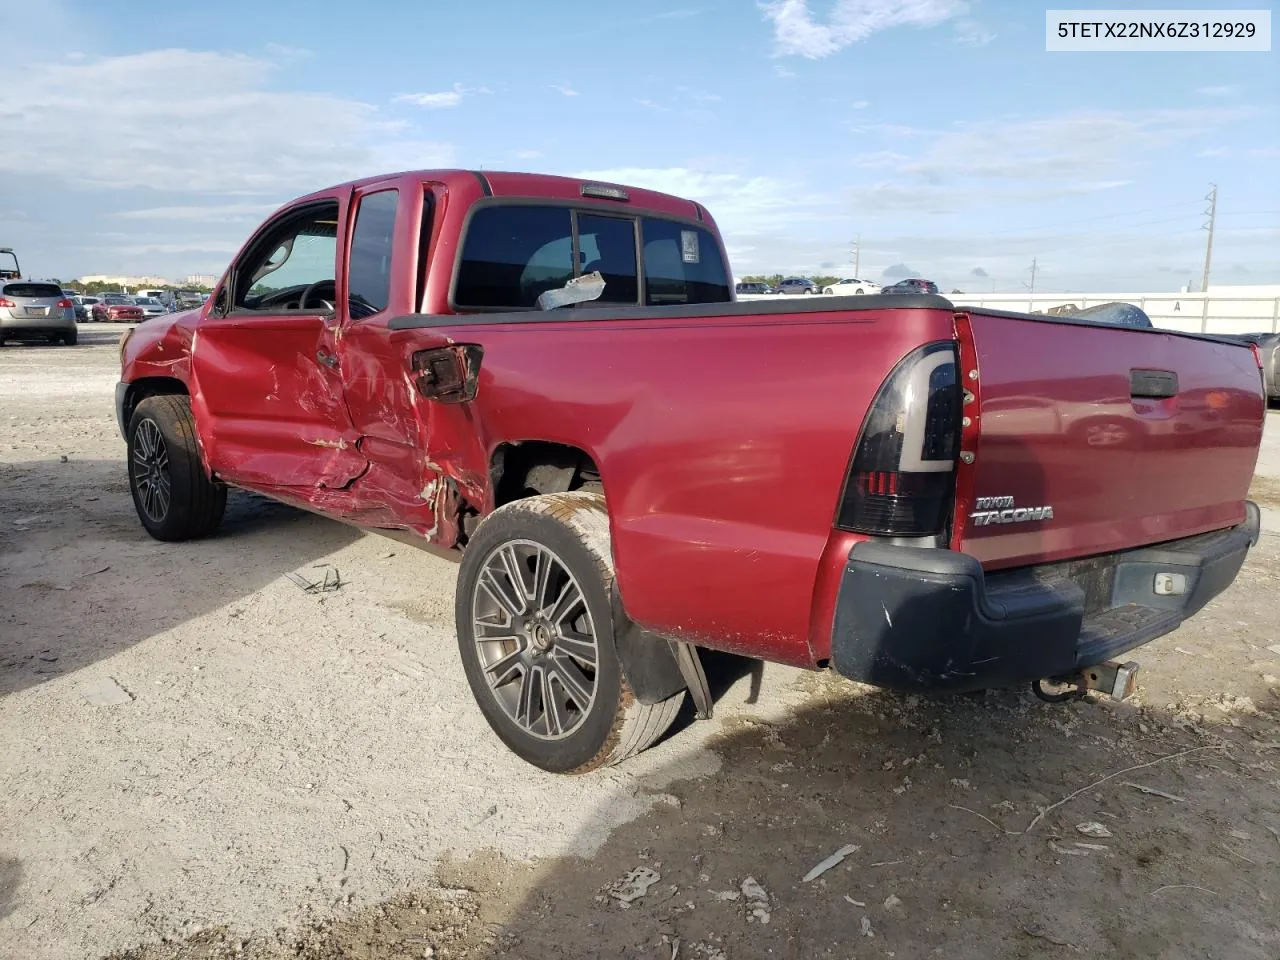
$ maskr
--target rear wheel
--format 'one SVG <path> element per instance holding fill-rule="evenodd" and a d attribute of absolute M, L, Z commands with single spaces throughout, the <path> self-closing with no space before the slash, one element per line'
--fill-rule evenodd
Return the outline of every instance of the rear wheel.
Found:
<path fill-rule="evenodd" d="M 69 346 L 76 345 L 78 341 L 78 329 L 72 329 L 72 330 L 62 335 L 61 342 L 65 345 Z"/>
<path fill-rule="evenodd" d="M 129 484 L 139 518 L 148 534 L 161 541 L 179 541 L 206 536 L 216 529 L 224 514 L 227 488 L 209 477 L 200 458 L 189 398 L 181 395 L 163 395 L 148 398 L 139 403 L 131 418 L 127 432 Z"/>
<path fill-rule="evenodd" d="M 553 773 L 578 773 L 621 761 L 645 749 L 668 729 L 683 702 L 684 691 L 656 704 L 640 704 L 623 676 L 615 648 L 611 598 L 614 577 L 606 506 L 602 495 L 580 491 L 531 497 L 502 506 L 485 520 L 469 542 L 459 571 L 455 613 L 461 657 L 471 690 L 491 728 L 509 748 L 527 762 Z"/>

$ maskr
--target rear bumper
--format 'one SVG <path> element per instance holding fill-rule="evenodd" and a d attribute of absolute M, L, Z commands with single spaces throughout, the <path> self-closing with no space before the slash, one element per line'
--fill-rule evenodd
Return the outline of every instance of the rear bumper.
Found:
<path fill-rule="evenodd" d="M 62 333 L 76 329 L 74 310 L 64 310 L 47 316 L 35 317 L 0 315 L 0 332 L 7 336 L 16 337 L 49 333 Z"/>
<path fill-rule="evenodd" d="M 837 598 L 832 641 L 832 667 L 844 676 L 877 686 L 904 691 L 966 691 L 1017 684 L 1075 673 L 1171 632 L 1232 583 L 1260 530 L 1260 512 L 1250 501 L 1245 522 L 1235 527 L 1155 546 L 1076 561 L 986 574 L 974 557 L 952 551 L 898 546 L 873 541 L 858 543 L 850 553 Z M 1174 596 L 1155 594 L 1156 574 L 1172 574 L 1184 577 L 1185 591 Z"/>

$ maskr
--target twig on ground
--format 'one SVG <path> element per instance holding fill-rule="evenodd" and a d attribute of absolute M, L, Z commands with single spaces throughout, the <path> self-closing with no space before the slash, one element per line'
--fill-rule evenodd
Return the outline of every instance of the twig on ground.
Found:
<path fill-rule="evenodd" d="M 884 861 L 870 864 L 870 867 L 876 867 L 896 865 L 906 862 L 902 860 L 893 860 L 891 861 Z"/>
<path fill-rule="evenodd" d="M 1132 766 L 1115 772 L 1077 790 L 1039 812 L 1023 832 L 1028 833 L 1033 829 L 1050 813 L 1079 796 L 1120 776 L 1141 769 L 1148 768 L 1167 761 L 1181 758 L 1193 754 L 1210 750 L 1224 750 L 1224 745 L 1210 745 L 1193 748 L 1157 758 L 1154 760 Z"/>
<path fill-rule="evenodd" d="M 1153 890 L 1150 895 L 1153 896 L 1167 890 L 1174 889 L 1191 889 L 1206 893 L 1220 897 L 1221 895 L 1216 892 L 1200 886 L 1189 884 L 1171 884 Z"/>
<path fill-rule="evenodd" d="M 1019 831 L 1012 831 L 1004 828 L 983 814 L 979 812 L 963 806 L 948 803 L 948 807 L 966 812 L 978 817 L 1006 835 L 1020 835 Z"/>
<path fill-rule="evenodd" d="M 1169 800 L 1173 802 L 1186 802 L 1186 798 L 1175 795 L 1155 788 L 1131 782 L 1126 782 L 1121 785 L 1133 788 L 1145 794 L 1154 796 Z"/>
<path fill-rule="evenodd" d="M 1039 930 L 1024 926 L 1021 931 L 1029 937 L 1043 940 L 1054 945 L 1065 947 L 1078 952 L 1080 948 L 1073 944 L 1067 941 L 1059 939 Z"/>

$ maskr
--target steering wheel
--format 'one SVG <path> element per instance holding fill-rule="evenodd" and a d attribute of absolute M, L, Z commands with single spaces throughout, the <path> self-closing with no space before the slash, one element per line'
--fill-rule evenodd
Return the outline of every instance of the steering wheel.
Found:
<path fill-rule="evenodd" d="M 298 301 L 298 309 L 305 309 L 307 302 L 315 289 L 324 284 L 335 282 L 331 280 L 318 280 L 308 285 L 302 292 Z M 320 301 L 329 312 L 334 312 L 334 307 L 333 303 L 327 300 L 321 299 Z"/>

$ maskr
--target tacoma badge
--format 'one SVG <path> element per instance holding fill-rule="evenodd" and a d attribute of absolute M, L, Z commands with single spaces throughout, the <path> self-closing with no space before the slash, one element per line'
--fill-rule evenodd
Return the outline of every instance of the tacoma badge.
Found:
<path fill-rule="evenodd" d="M 993 524 L 1002 524 L 1049 520 L 1053 518 L 1053 506 L 1046 505 L 1031 507 L 1015 507 L 1013 496 L 978 497 L 975 504 L 976 510 L 970 514 L 970 519 L 978 526 Z"/>

